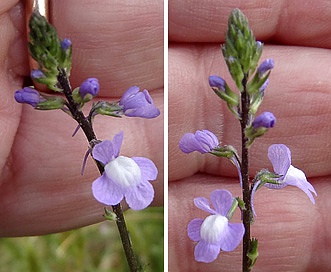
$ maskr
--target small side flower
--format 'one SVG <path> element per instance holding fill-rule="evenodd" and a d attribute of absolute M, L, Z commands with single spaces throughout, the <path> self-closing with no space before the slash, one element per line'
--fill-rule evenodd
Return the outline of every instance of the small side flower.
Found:
<path fill-rule="evenodd" d="M 46 99 L 42 97 L 38 91 L 32 88 L 28 87 L 24 87 L 24 88 L 15 92 L 14 97 L 16 101 L 16 102 L 28 104 L 35 108 L 36 108 L 39 103 L 45 101 L 46 101 Z"/>
<path fill-rule="evenodd" d="M 246 146 L 249 147 L 254 141 L 257 138 L 264 135 L 268 130 L 269 128 L 273 128 L 277 121 L 275 116 L 270 112 L 263 112 L 263 113 L 256 117 L 250 126 L 245 129 L 245 134 L 249 141 L 248 141 Z"/>
<path fill-rule="evenodd" d="M 276 117 L 272 114 L 274 113 L 268 112 L 263 112 L 263 113 L 255 118 L 252 124 L 252 125 L 254 129 L 265 128 L 273 128 L 276 122 Z"/>
<path fill-rule="evenodd" d="M 122 108 L 123 114 L 129 117 L 131 117 L 154 118 L 160 115 L 159 109 L 155 106 L 151 97 L 149 93 L 146 89 L 140 92 L 138 86 L 131 87 L 125 92 L 120 100 L 119 104 Z"/>
<path fill-rule="evenodd" d="M 196 261 L 201 262 L 209 263 L 216 260 L 221 250 L 226 251 L 233 251 L 239 244 L 243 237 L 245 231 L 243 223 L 229 223 L 230 218 L 229 214 L 232 214 L 234 204 L 237 205 L 237 200 L 233 198 L 230 192 L 226 190 L 216 190 L 211 193 L 210 198 L 213 209 L 210 205 L 208 199 L 201 197 L 195 198 L 194 201 L 195 205 L 202 210 L 211 214 L 204 219 L 197 218 L 192 220 L 188 225 L 187 231 L 189 238 L 197 243 L 195 247 L 194 253 Z"/>
<path fill-rule="evenodd" d="M 51 96 L 39 93 L 38 91 L 32 88 L 28 87 L 24 87 L 24 88 L 15 92 L 14 97 L 16 101 L 16 102 L 21 103 L 28 104 L 35 108 L 36 109 L 40 110 L 44 110 L 63 109 L 63 108 L 65 104 L 65 100 L 62 98 L 58 96 Z"/>
<path fill-rule="evenodd" d="M 185 153 L 190 153 L 196 151 L 200 152 L 202 154 L 210 152 L 219 145 L 219 142 L 217 138 L 213 133 L 208 130 L 198 130 L 195 134 L 191 133 L 186 133 L 181 139 L 179 143 L 179 148 Z"/>
<path fill-rule="evenodd" d="M 88 78 L 83 82 L 79 88 L 79 93 L 82 99 L 85 100 L 90 100 L 98 94 L 100 87 L 98 80 L 99 79 L 93 78 Z"/>
<path fill-rule="evenodd" d="M 94 159 L 100 162 L 104 165 L 104 173 L 92 183 L 92 192 L 94 197 L 100 202 L 107 205 L 118 205 L 124 197 L 127 203 L 131 209 L 138 210 L 146 208 L 152 201 L 154 197 L 154 190 L 150 182 L 151 180 L 155 180 L 158 173 L 157 169 L 152 161 L 146 158 L 140 157 L 134 157 L 130 158 L 123 156 L 119 156 L 119 154 L 123 138 L 123 132 L 121 132 L 116 135 L 112 141 L 107 140 L 95 145 L 92 151 L 92 155 Z"/>
<path fill-rule="evenodd" d="M 286 145 L 282 144 L 274 144 L 269 147 L 268 152 L 268 157 L 272 164 L 274 169 L 275 174 L 279 176 L 279 178 L 275 178 L 273 182 L 268 182 L 263 185 L 271 189 L 281 189 L 289 185 L 294 186 L 302 190 L 308 197 L 313 204 L 315 204 L 315 200 L 313 195 L 318 196 L 313 186 L 308 181 L 303 171 L 291 165 L 291 154 L 290 150 Z M 256 190 L 261 187 L 261 180 L 254 185 L 252 190 L 251 199 L 252 206 L 255 216 L 254 205 L 254 197 Z"/>

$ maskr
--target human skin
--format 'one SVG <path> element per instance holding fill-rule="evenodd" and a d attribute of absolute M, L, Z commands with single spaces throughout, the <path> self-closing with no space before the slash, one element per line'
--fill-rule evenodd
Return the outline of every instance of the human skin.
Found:
<path fill-rule="evenodd" d="M 29 76 L 29 70 L 25 31 L 25 15 L 24 2 L 12 1 L 0 2 L 0 58 L 1 62 L 0 85 L 0 170 L 0 236 L 37 235 L 63 231 L 103 221 L 103 206 L 92 197 L 91 184 L 99 175 L 93 160 L 89 157 L 84 176 L 80 175 L 83 159 L 88 147 L 88 142 L 80 129 L 75 137 L 71 137 L 78 123 L 61 111 L 36 111 L 29 105 L 17 104 L 14 99 L 14 92 L 22 87 L 25 78 Z M 58 30 L 61 38 L 69 37 L 73 45 L 73 67 L 70 79 L 73 88 L 78 87 L 87 77 L 98 77 L 101 88 L 99 95 L 100 99 L 111 101 L 118 100 L 128 87 L 136 85 L 149 90 L 156 106 L 162 110 L 163 106 L 163 2 L 150 0 L 142 2 L 122 1 L 91 1 L 52 1 L 50 20 Z M 140 118 L 116 118 L 101 116 L 95 117 L 94 128 L 99 140 L 112 139 L 114 135 L 120 131 L 124 131 L 124 140 L 120 154 L 128 157 L 137 156 L 150 158 L 157 166 L 159 173 L 157 180 L 152 182 L 156 191 L 154 205 L 163 205 L 163 118 L 162 113 L 158 118 L 149 120 Z"/>
<path fill-rule="evenodd" d="M 331 169 L 331 82 L 330 55 L 331 41 L 331 7 L 329 1 L 306 2 L 300 1 L 209 1 L 187 0 L 180 1 L 170 0 L 169 5 L 169 195 L 169 271 L 175 272 L 196 271 L 241 271 L 242 242 L 233 252 L 221 252 L 217 260 L 209 264 L 199 263 L 194 260 L 194 242 L 187 237 L 186 226 L 194 218 L 205 218 L 208 214 L 194 206 L 193 199 L 200 196 L 209 197 L 211 192 L 216 189 L 227 189 L 235 196 L 242 196 L 235 167 L 225 159 L 206 154 L 195 152 L 188 155 L 181 152 L 178 147 L 179 140 L 185 133 L 203 129 L 207 129 L 215 133 L 223 144 L 230 144 L 240 150 L 240 126 L 223 102 L 213 92 L 208 85 L 208 76 L 214 74 L 221 76 L 234 88 L 221 53 L 219 45 L 224 42 L 228 16 L 233 8 L 239 7 L 248 18 L 257 39 L 264 42 L 265 46 L 261 61 L 267 58 L 274 58 L 275 66 L 272 71 L 264 100 L 259 112 L 272 111 L 277 118 L 277 123 L 266 135 L 256 140 L 250 151 L 250 177 L 263 168 L 273 169 L 267 157 L 267 148 L 274 143 L 282 143 L 287 145 L 292 153 L 292 164 L 306 173 L 308 179 L 317 191 L 316 204 L 312 204 L 304 193 L 296 187 L 289 186 L 280 190 L 260 189 L 255 195 L 255 208 L 257 215 L 251 229 L 252 235 L 259 239 L 259 257 L 253 271 L 331 271 L 331 219 L 330 215 Z M 232 222 L 240 222 L 238 212 Z"/>

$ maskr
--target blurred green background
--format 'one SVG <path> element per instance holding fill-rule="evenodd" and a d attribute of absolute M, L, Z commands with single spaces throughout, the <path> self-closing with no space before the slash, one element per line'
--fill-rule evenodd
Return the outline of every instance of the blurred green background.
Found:
<path fill-rule="evenodd" d="M 129 271 L 124 254 L 115 221 L 107 221 L 102 223 L 67 232 L 43 236 L 12 238 L 0 238 L 0 272 L 59 272 L 105 272 L 113 271 L 120 272 Z M 150 207 L 141 211 L 136 211 L 128 210 L 125 214 L 127 224 L 136 254 L 145 271 L 157 272 L 163 271 L 164 241 L 164 229 L 163 225 L 164 221 L 164 209 L 160 207 Z"/>

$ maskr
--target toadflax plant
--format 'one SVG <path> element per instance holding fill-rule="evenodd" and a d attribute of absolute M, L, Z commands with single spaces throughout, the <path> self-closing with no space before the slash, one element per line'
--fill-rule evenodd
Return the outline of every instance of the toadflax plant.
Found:
<path fill-rule="evenodd" d="M 36 10 L 32 14 L 29 21 L 29 49 L 31 57 L 38 63 L 38 69 L 31 70 L 31 77 L 36 83 L 44 85 L 54 93 L 48 94 L 39 91 L 33 87 L 26 87 L 15 92 L 14 97 L 17 102 L 28 104 L 38 110 L 49 110 L 60 109 L 74 119 L 79 124 L 74 134 L 81 128 L 89 142 L 89 149 L 83 163 L 83 172 L 87 157 L 90 153 L 97 166 L 101 176 L 91 183 L 91 190 L 96 200 L 112 208 L 112 212 L 105 208 L 105 219 L 115 219 L 117 224 L 129 266 L 131 271 L 140 271 L 142 267 L 139 266 L 133 251 L 120 202 L 125 199 L 129 207 L 136 210 L 144 209 L 151 203 L 154 197 L 154 190 L 150 182 L 157 178 L 158 170 L 151 160 L 141 157 L 127 157 L 119 154 L 124 135 L 122 131 L 117 133 L 112 140 L 98 141 L 93 128 L 93 120 L 98 114 L 116 117 L 126 116 L 130 117 L 153 118 L 159 116 L 160 112 L 154 104 L 152 99 L 147 90 L 141 90 L 136 86 L 131 87 L 125 92 L 120 100 L 112 103 L 104 101 L 95 102 L 86 117 L 83 111 L 84 105 L 98 95 L 100 86 L 97 78 L 87 78 L 78 88 L 72 89 L 69 80 L 71 67 L 72 45 L 70 39 L 66 38 L 62 40 L 58 37 L 56 29 Z"/>
<path fill-rule="evenodd" d="M 269 147 L 268 156 L 273 166 L 273 172 L 265 169 L 258 172 L 252 180 L 249 176 L 249 160 L 248 151 L 255 139 L 264 135 L 268 130 L 276 125 L 276 118 L 272 112 L 257 113 L 265 95 L 266 89 L 269 83 L 269 75 L 274 66 L 274 60 L 267 59 L 259 63 L 263 48 L 263 43 L 256 40 L 245 16 L 239 9 L 234 9 L 229 17 L 225 43 L 222 47 L 222 53 L 231 76 L 234 81 L 238 91 L 234 92 L 222 77 L 215 75 L 209 76 L 209 85 L 218 97 L 222 99 L 241 126 L 241 158 L 236 149 L 230 145 L 223 145 L 213 133 L 206 129 L 192 133 L 186 133 L 179 142 L 179 147 L 185 154 L 197 151 L 203 154 L 209 153 L 218 157 L 228 158 L 237 168 L 239 179 L 238 185 L 242 188 L 242 198 L 234 198 L 228 190 L 214 190 L 210 196 L 211 206 L 208 199 L 200 197 L 194 199 L 194 204 L 201 209 L 209 214 L 205 219 L 198 218 L 194 219 L 188 224 L 187 231 L 189 238 L 196 243 L 194 253 L 195 261 L 208 263 L 217 259 L 221 251 L 233 251 L 243 239 L 242 271 L 251 271 L 258 257 L 258 240 L 250 235 L 250 228 L 256 216 L 256 208 L 253 204 L 256 191 L 264 186 L 271 189 L 281 189 L 289 185 L 299 188 L 307 195 L 313 204 L 315 203 L 314 195 L 318 196 L 315 190 L 308 181 L 303 171 L 291 165 L 291 153 L 289 148 L 283 144 L 274 144 Z M 229 222 L 238 206 L 241 212 L 241 223 Z"/>

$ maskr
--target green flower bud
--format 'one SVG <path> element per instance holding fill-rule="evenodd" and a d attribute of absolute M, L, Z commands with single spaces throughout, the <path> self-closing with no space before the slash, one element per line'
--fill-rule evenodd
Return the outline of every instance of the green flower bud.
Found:
<path fill-rule="evenodd" d="M 247 257 L 249 258 L 251 262 L 250 263 L 249 269 L 252 269 L 255 264 L 259 254 L 258 253 L 258 240 L 256 238 L 252 237 L 250 241 L 250 248 L 248 254 L 247 252 Z"/>
<path fill-rule="evenodd" d="M 223 55 L 226 61 L 228 68 L 240 91 L 242 91 L 242 81 L 245 74 L 247 79 L 252 72 L 256 69 L 258 61 L 261 55 L 263 46 L 262 47 L 262 43 L 256 41 L 252 31 L 249 27 L 248 21 L 244 14 L 238 9 L 234 9 L 231 14 L 228 21 L 228 30 L 226 35 L 226 39 L 225 43 L 222 48 Z"/>

